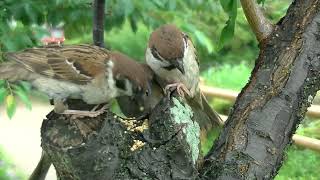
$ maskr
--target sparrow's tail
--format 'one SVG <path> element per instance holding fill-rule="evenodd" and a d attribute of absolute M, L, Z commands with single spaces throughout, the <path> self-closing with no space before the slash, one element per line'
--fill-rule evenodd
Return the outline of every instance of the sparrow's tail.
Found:
<path fill-rule="evenodd" d="M 192 100 L 188 102 L 194 114 L 193 117 L 195 121 L 199 124 L 201 130 L 200 134 L 200 138 L 203 143 L 204 141 L 204 140 L 208 138 L 208 133 L 212 130 L 218 127 L 223 125 L 223 121 L 218 114 L 218 113 L 213 110 L 209 105 L 204 95 L 203 95 L 201 91 L 198 97 L 198 95 L 193 98 L 198 98 Z"/>
<path fill-rule="evenodd" d="M 15 62 L 4 62 L 0 64 L 0 79 L 3 80 L 3 79 L 11 81 L 24 80 L 29 80 L 30 72 L 22 67 L 21 65 Z"/>
<path fill-rule="evenodd" d="M 201 99 L 204 112 L 208 115 L 211 121 L 211 124 L 221 126 L 225 123 L 224 122 L 216 111 L 211 108 L 203 93 L 201 91 Z"/>

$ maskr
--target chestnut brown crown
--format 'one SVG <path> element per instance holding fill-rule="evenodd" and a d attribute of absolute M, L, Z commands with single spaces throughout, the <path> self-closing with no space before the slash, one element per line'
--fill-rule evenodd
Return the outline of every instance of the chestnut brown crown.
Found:
<path fill-rule="evenodd" d="M 171 24 L 168 24 L 161 26 L 154 31 L 152 33 L 149 40 L 149 44 L 148 45 L 151 50 L 152 51 L 156 51 L 156 55 L 152 52 L 156 58 L 161 60 L 161 58 L 170 61 L 178 60 L 183 58 L 184 54 L 184 35 L 175 25 Z M 159 57 L 156 56 L 161 56 Z"/>

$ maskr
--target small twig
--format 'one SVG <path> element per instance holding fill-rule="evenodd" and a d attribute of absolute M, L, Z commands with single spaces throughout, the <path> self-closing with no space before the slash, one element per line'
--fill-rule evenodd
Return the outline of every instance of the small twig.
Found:
<path fill-rule="evenodd" d="M 246 17 L 258 41 L 260 42 L 264 39 L 265 39 L 270 35 L 273 30 L 273 24 L 266 18 L 256 1 L 257 0 L 240 0 L 241 2 L 242 7 Z"/>
<path fill-rule="evenodd" d="M 93 5 L 93 44 L 101 47 L 105 47 L 104 42 L 104 20 L 105 4 L 105 0 L 94 0 Z"/>

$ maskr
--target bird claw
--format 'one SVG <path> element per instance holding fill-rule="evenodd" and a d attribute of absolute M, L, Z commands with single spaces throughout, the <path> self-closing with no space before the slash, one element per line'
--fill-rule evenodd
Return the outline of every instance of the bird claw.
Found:
<path fill-rule="evenodd" d="M 184 97 L 186 93 L 189 96 L 191 96 L 191 93 L 187 87 L 182 83 L 171 83 L 173 84 L 169 84 L 165 87 L 165 91 L 166 93 L 168 92 L 172 92 L 171 88 L 175 88 L 172 90 L 177 90 L 177 91 L 179 95 L 179 96 Z"/>
<path fill-rule="evenodd" d="M 95 106 L 91 111 L 73 110 L 66 110 L 61 114 L 70 115 L 71 115 L 71 119 L 76 119 L 80 118 L 87 117 L 93 118 L 98 116 L 102 114 L 108 109 L 108 105 L 105 105 L 98 110 L 95 109 L 97 109 L 99 105 Z"/>
<path fill-rule="evenodd" d="M 104 113 L 108 108 L 108 104 L 105 104 L 104 106 L 97 110 L 97 108 L 101 105 L 96 105 L 93 109 L 89 111 L 75 110 L 66 110 L 61 114 L 71 115 L 70 117 L 70 121 L 74 123 L 77 127 L 81 135 L 85 138 L 89 137 L 88 136 L 88 134 L 93 133 L 93 130 L 84 122 L 82 122 L 81 118 L 88 117 L 93 118 L 98 116 Z"/>

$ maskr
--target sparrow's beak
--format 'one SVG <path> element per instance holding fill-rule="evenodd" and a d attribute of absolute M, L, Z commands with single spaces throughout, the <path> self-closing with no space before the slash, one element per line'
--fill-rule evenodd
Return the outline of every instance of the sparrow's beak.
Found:
<path fill-rule="evenodd" d="M 172 61 L 172 64 L 183 74 L 185 74 L 184 68 L 183 61 L 182 59 L 180 59 Z"/>

